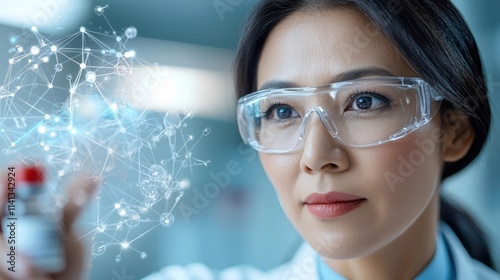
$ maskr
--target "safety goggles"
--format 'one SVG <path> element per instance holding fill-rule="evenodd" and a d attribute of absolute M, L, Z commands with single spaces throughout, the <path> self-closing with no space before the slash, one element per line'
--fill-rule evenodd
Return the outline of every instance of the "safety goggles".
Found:
<path fill-rule="evenodd" d="M 281 89 L 267 89 L 248 94 L 238 100 L 237 113 L 239 130 L 244 142 L 260 152 L 269 153 L 284 153 L 294 151 L 300 148 L 306 133 L 307 125 L 315 112 L 333 138 L 349 147 L 366 147 L 378 145 L 399 139 L 429 122 L 438 110 L 443 97 L 426 82 L 420 78 L 398 77 L 383 77 L 381 78 L 369 78 L 338 82 L 328 85 L 317 87 L 287 88 Z"/>

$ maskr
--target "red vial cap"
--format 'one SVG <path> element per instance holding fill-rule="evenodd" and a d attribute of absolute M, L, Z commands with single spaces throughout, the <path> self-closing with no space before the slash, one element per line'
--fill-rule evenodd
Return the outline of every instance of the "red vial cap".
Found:
<path fill-rule="evenodd" d="M 18 176 L 18 178 L 16 178 L 16 181 L 24 182 L 38 186 L 42 186 L 44 182 L 44 170 L 42 166 L 22 166 L 17 168 L 16 172 Z"/>

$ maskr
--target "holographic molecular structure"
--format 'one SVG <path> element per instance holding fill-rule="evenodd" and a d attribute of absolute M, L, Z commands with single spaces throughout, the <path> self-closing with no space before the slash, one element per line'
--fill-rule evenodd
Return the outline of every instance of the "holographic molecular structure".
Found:
<path fill-rule="evenodd" d="M 44 36 L 36 27 L 10 39 L 13 44 L 4 81 L 0 89 L 0 152 L 3 158 L 29 163 L 44 163 L 57 179 L 49 188 L 55 205 L 60 208 L 64 204 L 63 187 L 58 182 L 83 171 L 102 178 L 103 185 L 97 197 L 91 220 L 87 222 L 91 229 L 84 235 L 92 239 L 92 254 L 97 257 L 116 246 L 115 262 L 120 262 L 123 250 L 138 252 L 141 259 L 147 259 L 148 253 L 134 247 L 133 243 L 157 227 L 170 227 L 174 222 L 172 211 L 190 185 L 190 177 L 195 166 L 207 166 L 208 160 L 198 159 L 192 155 L 198 143 L 211 132 L 208 127 L 198 132 L 186 133 L 189 121 L 194 117 L 195 111 L 187 109 L 182 112 L 155 112 L 136 105 L 144 103 L 147 96 L 130 94 L 131 89 L 146 77 L 133 75 L 138 70 L 147 68 L 150 76 L 158 76 L 159 67 L 140 59 L 134 50 L 127 49 L 127 42 L 137 37 L 137 29 L 131 26 L 121 31 L 114 30 L 105 16 L 106 6 L 96 6 L 94 11 L 106 24 L 107 31 L 94 31 L 82 26 L 77 32 L 58 38 Z"/>

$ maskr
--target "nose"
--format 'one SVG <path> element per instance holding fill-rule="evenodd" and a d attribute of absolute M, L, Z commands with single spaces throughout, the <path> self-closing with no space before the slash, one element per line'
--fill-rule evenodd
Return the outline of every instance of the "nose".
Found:
<path fill-rule="evenodd" d="M 308 119 L 306 125 L 306 129 L 303 141 L 304 141 L 302 155 L 300 163 L 300 168 L 305 172 L 311 174 L 318 172 L 341 172 L 347 170 L 350 164 L 348 153 L 345 146 L 336 140 L 330 133 L 320 117 L 319 116 L 320 112 L 315 112 L 318 114 L 311 114 Z"/>

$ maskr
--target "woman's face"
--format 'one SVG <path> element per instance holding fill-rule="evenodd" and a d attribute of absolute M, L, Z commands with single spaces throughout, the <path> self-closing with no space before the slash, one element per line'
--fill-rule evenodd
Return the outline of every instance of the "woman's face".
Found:
<path fill-rule="evenodd" d="M 324 127 L 317 115 L 313 114 L 309 122 L 302 150 L 286 154 L 260 154 L 261 163 L 275 188 L 286 215 L 305 240 L 322 255 L 335 259 L 343 259 L 367 256 L 399 237 L 421 218 L 422 214 L 436 195 L 443 163 L 440 145 L 435 137 L 439 132 L 440 122 L 438 114 L 425 126 L 396 141 L 377 146 L 362 148 L 354 148 L 343 145 L 335 140 Z M 317 86 L 327 84 L 349 71 L 364 69 L 382 69 L 396 76 L 412 77 L 416 75 L 387 39 L 360 13 L 349 9 L 334 9 L 318 11 L 300 11 L 292 14 L 280 22 L 272 31 L 266 41 L 258 64 L 257 83 L 258 89 L 267 82 L 275 80 L 285 81 L 301 86 Z"/>

